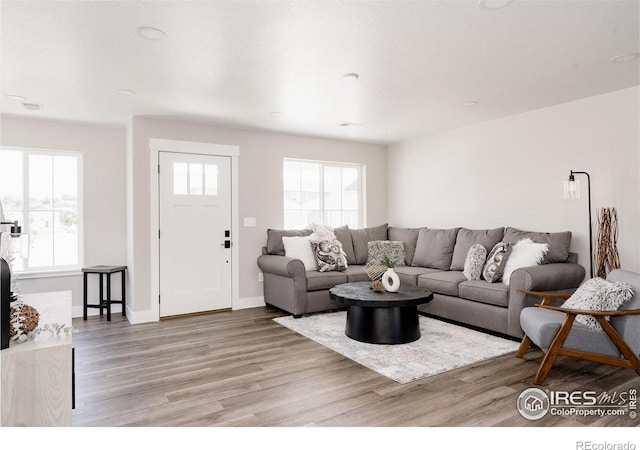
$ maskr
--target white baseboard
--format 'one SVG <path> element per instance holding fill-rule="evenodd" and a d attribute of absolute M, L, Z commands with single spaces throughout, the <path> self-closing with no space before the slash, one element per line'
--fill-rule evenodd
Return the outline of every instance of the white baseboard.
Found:
<path fill-rule="evenodd" d="M 157 313 L 151 310 L 137 311 L 132 311 L 127 304 L 126 312 L 127 318 L 132 325 L 135 324 L 158 321 Z M 266 305 L 263 296 L 258 296 L 256 297 L 249 297 L 241 298 L 234 304 L 232 309 L 236 310 L 267 306 Z M 81 305 L 72 307 L 72 313 L 74 318 L 79 318 L 83 317 L 83 307 Z M 121 304 L 114 304 L 112 307 L 112 314 L 121 314 Z M 88 308 L 88 315 L 91 316 L 99 315 L 99 309 L 95 308 Z"/>
<path fill-rule="evenodd" d="M 258 307 L 262 307 L 266 306 L 263 296 L 258 296 L 256 297 L 249 297 L 241 298 L 234 304 L 232 309 L 235 310 L 245 309 Z"/>
<path fill-rule="evenodd" d="M 158 315 L 157 311 L 149 310 L 139 311 L 133 312 L 127 305 L 127 317 L 131 325 L 150 322 L 155 322 L 159 321 Z"/>

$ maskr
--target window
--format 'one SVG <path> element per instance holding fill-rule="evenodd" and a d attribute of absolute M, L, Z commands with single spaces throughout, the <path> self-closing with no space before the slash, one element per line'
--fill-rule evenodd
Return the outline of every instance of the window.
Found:
<path fill-rule="evenodd" d="M 174 195 L 199 195 L 216 196 L 218 191 L 218 166 L 213 164 L 173 162 L 173 178 L 174 182 L 173 191 Z"/>
<path fill-rule="evenodd" d="M 362 184 L 361 179 L 362 165 L 284 159 L 284 225 L 286 229 L 300 229 L 311 223 L 322 223 L 335 227 L 346 225 L 353 228 L 359 228 L 361 223 Z"/>
<path fill-rule="evenodd" d="M 0 151 L 0 196 L 6 221 L 18 220 L 23 232 L 29 233 L 30 246 L 28 258 L 15 260 L 15 271 L 42 271 L 75 268 L 81 264 L 80 252 L 81 248 L 81 194 L 80 189 L 81 155 L 76 152 L 45 151 L 2 147 Z"/>

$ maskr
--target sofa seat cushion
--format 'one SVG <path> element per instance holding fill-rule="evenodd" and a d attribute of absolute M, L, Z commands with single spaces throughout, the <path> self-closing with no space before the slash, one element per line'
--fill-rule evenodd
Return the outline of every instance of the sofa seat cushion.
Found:
<path fill-rule="evenodd" d="M 458 287 L 459 297 L 491 305 L 506 307 L 508 306 L 509 290 L 509 286 L 502 283 L 489 283 L 484 280 L 469 280 L 461 283 Z"/>
<path fill-rule="evenodd" d="M 467 280 L 466 276 L 461 271 L 445 271 L 426 274 L 418 276 L 418 287 L 425 288 L 435 293 L 454 296 L 458 296 L 458 285 L 462 282 Z"/>
<path fill-rule="evenodd" d="M 394 271 L 398 274 L 401 284 L 405 283 L 411 286 L 416 287 L 418 286 L 418 277 L 424 274 L 441 272 L 441 270 L 421 267 L 401 266 L 395 266 Z"/>
<path fill-rule="evenodd" d="M 348 275 L 347 276 L 347 282 L 351 283 L 352 282 L 371 281 L 371 280 L 364 270 L 364 266 L 358 265 L 350 265 L 346 270 L 341 273 Z"/>
<path fill-rule="evenodd" d="M 330 272 L 308 271 L 306 272 L 307 282 L 307 290 L 310 291 L 329 289 L 339 284 L 345 283 L 348 281 L 345 272 Z"/>

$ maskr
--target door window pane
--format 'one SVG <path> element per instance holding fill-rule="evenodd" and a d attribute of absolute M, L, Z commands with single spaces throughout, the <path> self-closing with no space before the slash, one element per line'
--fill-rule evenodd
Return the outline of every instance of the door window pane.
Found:
<path fill-rule="evenodd" d="M 201 164 L 189 163 L 189 195 L 202 195 L 203 191 L 203 165 Z"/>
<path fill-rule="evenodd" d="M 187 163 L 177 162 L 173 162 L 173 191 L 174 195 L 188 195 L 188 167 Z"/>
<path fill-rule="evenodd" d="M 205 190 L 204 194 L 209 195 L 216 196 L 218 192 L 218 166 L 211 164 L 205 164 Z"/>

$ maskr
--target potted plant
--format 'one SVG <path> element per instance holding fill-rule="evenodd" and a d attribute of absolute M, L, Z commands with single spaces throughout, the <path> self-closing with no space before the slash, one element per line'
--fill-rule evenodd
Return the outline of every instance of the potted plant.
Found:
<path fill-rule="evenodd" d="M 383 275 L 381 280 L 384 287 L 388 292 L 397 292 L 400 286 L 400 281 L 398 276 L 394 269 L 396 264 L 396 260 L 388 253 L 384 253 L 380 259 L 380 263 L 388 268 Z"/>

